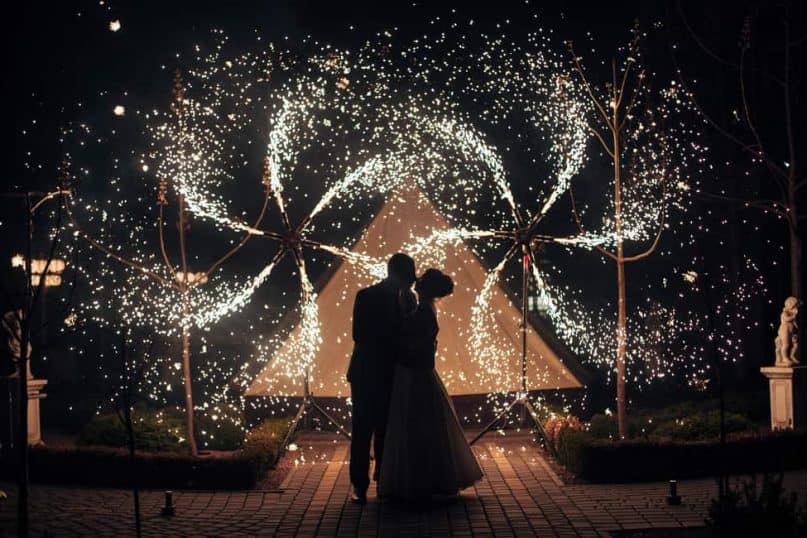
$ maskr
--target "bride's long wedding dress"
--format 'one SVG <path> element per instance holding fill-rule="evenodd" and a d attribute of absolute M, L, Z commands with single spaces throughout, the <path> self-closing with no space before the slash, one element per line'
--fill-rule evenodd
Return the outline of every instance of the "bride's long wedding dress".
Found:
<path fill-rule="evenodd" d="M 466 439 L 449 396 L 434 366 L 438 325 L 433 305 L 420 303 L 406 331 L 407 350 L 397 367 L 392 392 L 378 490 L 381 496 L 400 499 L 427 499 L 433 495 L 454 495 L 482 478 L 482 471 Z"/>

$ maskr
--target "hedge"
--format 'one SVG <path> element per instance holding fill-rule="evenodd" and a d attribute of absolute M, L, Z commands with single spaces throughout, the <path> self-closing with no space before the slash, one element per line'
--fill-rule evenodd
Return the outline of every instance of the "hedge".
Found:
<path fill-rule="evenodd" d="M 683 442 L 679 441 L 662 442 L 642 440 L 612 441 L 595 439 L 585 432 L 565 428 L 558 436 L 558 459 L 568 469 L 587 481 L 605 483 L 636 482 L 714 476 L 719 473 L 722 463 L 726 472 L 733 474 L 778 471 L 807 467 L 807 432 L 785 432 L 760 436 L 751 436 L 728 441 L 723 451 L 718 441 Z"/>
<path fill-rule="evenodd" d="M 132 415 L 132 420 L 137 449 L 147 451 L 161 451 L 184 452 L 188 450 L 187 443 L 182 443 L 181 438 L 187 437 L 186 419 L 184 414 L 171 409 L 156 410 L 150 409 L 134 409 Z M 243 428 L 228 420 L 214 420 L 206 414 L 196 414 L 196 431 L 197 445 L 200 450 L 235 450 L 242 447 L 244 436 Z M 115 413 L 105 413 L 93 416 L 81 430 L 77 441 L 79 445 L 102 446 L 117 448 L 129 446 L 126 428 Z"/>
<path fill-rule="evenodd" d="M 223 457 L 210 457 L 194 458 L 186 454 L 171 452 L 137 452 L 133 462 L 125 450 L 103 447 L 50 448 L 45 446 L 30 449 L 30 477 L 33 482 L 71 484 L 116 487 L 129 487 L 136 476 L 138 487 L 148 488 L 193 489 L 247 489 L 254 486 L 276 462 L 287 421 L 277 420 L 265 422 L 251 431 L 247 438 L 244 449 Z M 14 462 L 3 462 L 0 466 L 0 478 L 10 480 L 15 478 L 16 467 Z"/>

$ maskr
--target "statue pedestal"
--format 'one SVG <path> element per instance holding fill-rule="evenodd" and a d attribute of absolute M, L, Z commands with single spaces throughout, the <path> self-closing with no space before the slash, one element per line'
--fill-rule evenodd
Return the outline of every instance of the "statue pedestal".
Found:
<path fill-rule="evenodd" d="M 43 444 L 41 437 L 40 406 L 40 400 L 46 397 L 42 390 L 48 381 L 44 379 L 35 379 L 29 378 L 27 382 L 28 402 L 27 433 L 29 445 L 38 445 Z"/>
<path fill-rule="evenodd" d="M 807 366 L 786 367 L 782 366 L 761 367 L 760 372 L 767 377 L 769 381 L 771 417 L 771 431 L 796 428 L 795 427 L 807 425 Z"/>

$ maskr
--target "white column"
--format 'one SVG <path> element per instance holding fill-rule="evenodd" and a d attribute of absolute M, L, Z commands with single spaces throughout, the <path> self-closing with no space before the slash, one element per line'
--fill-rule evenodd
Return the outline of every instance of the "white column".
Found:
<path fill-rule="evenodd" d="M 29 445 L 38 445 L 43 444 L 41 436 L 40 407 L 40 399 L 46 397 L 42 390 L 48 381 L 44 379 L 35 379 L 29 378 L 27 382 L 28 402 L 28 412 L 27 435 Z"/>
<path fill-rule="evenodd" d="M 805 400 L 807 396 L 807 367 L 803 366 L 788 367 L 780 366 L 761 367 L 760 371 L 769 379 L 771 419 L 771 431 L 791 429 L 807 424 L 807 407 Z"/>

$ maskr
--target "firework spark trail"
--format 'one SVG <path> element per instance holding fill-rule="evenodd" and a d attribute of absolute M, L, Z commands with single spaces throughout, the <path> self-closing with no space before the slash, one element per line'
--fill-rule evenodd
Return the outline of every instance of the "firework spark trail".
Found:
<path fill-rule="evenodd" d="M 300 228 L 304 230 L 307 223 L 328 206 L 335 197 L 344 193 L 357 183 L 361 183 L 369 188 L 387 191 L 400 182 L 407 168 L 400 166 L 405 162 L 398 159 L 371 159 L 362 166 L 352 172 L 331 188 L 315 207 Z M 264 268 L 258 275 L 236 292 L 226 292 L 224 288 L 211 294 L 222 299 L 210 304 L 206 304 L 204 310 L 197 313 L 193 318 L 199 327 L 210 325 L 222 317 L 238 311 L 245 306 L 254 292 L 267 281 L 276 263 L 273 262 Z M 358 266 L 373 277 L 382 278 L 386 275 L 385 265 L 378 260 L 365 254 L 354 252 L 340 247 L 318 243 L 312 246 L 333 254 Z M 258 235 L 265 235 L 264 231 L 238 225 L 228 218 L 208 213 L 202 216 L 213 218 L 220 224 L 232 223 L 237 230 L 248 228 L 249 232 Z M 282 189 L 275 191 L 275 197 L 278 201 L 278 206 L 282 212 L 284 208 Z"/>
<path fill-rule="evenodd" d="M 264 284 L 269 278 L 278 262 L 278 255 L 277 258 L 267 265 L 254 277 L 247 283 L 241 286 L 240 290 L 234 292 L 221 290 L 218 293 L 214 292 L 210 294 L 214 297 L 218 297 L 221 292 L 227 293 L 226 300 L 211 302 L 204 304 L 204 308 L 198 309 L 192 316 L 193 321 L 197 327 L 204 327 L 211 324 L 225 316 L 238 311 L 248 303 L 256 290 Z"/>
<path fill-rule="evenodd" d="M 443 136 L 452 139 L 457 143 L 460 150 L 466 157 L 481 160 L 489 170 L 502 198 L 507 202 L 515 222 L 520 223 L 521 217 L 511 189 L 506 179 L 506 175 L 500 157 L 496 152 L 494 148 L 484 142 L 478 132 L 452 119 L 445 119 L 438 122 L 434 129 Z"/>
<path fill-rule="evenodd" d="M 459 228 L 453 228 L 446 230 L 433 230 L 430 235 L 423 237 L 417 237 L 405 244 L 402 250 L 409 253 L 415 259 L 430 259 L 434 265 L 444 265 L 435 261 L 443 258 L 436 258 L 435 255 L 447 252 L 447 247 L 461 244 L 463 240 L 487 238 L 493 237 L 494 233 L 490 231 L 480 230 L 470 230 Z"/>
<path fill-rule="evenodd" d="M 392 154 L 382 157 L 373 157 L 364 162 L 361 166 L 350 172 L 341 180 L 330 187 L 307 217 L 306 222 L 310 221 L 331 204 L 335 198 L 348 195 L 356 196 L 358 192 L 353 188 L 360 186 L 370 193 L 387 194 L 407 178 L 414 163 L 414 157 Z"/>
<path fill-rule="evenodd" d="M 537 214 L 535 218 L 536 220 L 544 217 L 559 198 L 568 191 L 572 178 L 576 176 L 583 167 L 585 159 L 585 149 L 588 138 L 583 136 L 585 126 L 579 123 L 579 129 L 576 130 L 577 136 L 573 137 L 570 145 L 564 151 L 570 156 L 566 161 L 558 174 L 557 181 L 550 195 Z"/>
<path fill-rule="evenodd" d="M 283 191 L 287 170 L 293 169 L 299 154 L 305 148 L 301 148 L 293 135 L 295 128 L 301 125 L 307 125 L 310 129 L 313 118 L 313 108 L 319 108 L 324 97 L 322 90 L 310 84 L 304 85 L 310 90 L 306 93 L 310 98 L 301 98 L 295 94 L 283 97 L 280 110 L 272 121 L 273 128 L 270 133 L 267 148 L 267 155 L 270 159 L 271 181 L 271 187 L 276 196 L 280 196 Z M 283 204 L 282 199 L 278 199 L 278 203 Z M 303 87 L 302 82 L 298 89 Z M 291 182 L 291 176 L 287 179 Z"/>
<path fill-rule="evenodd" d="M 360 203 L 389 194 L 408 181 L 419 186 L 451 224 L 451 229 L 412 239 L 406 248 L 424 259 L 440 259 L 448 247 L 467 240 L 483 259 L 494 260 L 472 309 L 468 345 L 488 385 L 506 387 L 508 371 L 501 358 L 514 355 L 513 343 L 502 337 L 489 303 L 516 249 L 500 260 L 495 253 L 516 231 L 534 227 L 558 205 L 593 157 L 586 149 L 591 136 L 584 121 L 588 105 L 576 83 L 566 76 L 568 60 L 556 53 L 549 31 L 529 33 L 524 46 L 502 29 L 501 36 L 482 35 L 478 46 L 448 32 L 399 45 L 387 34 L 356 52 L 317 48 L 316 54 L 288 54 L 303 60 L 267 60 L 260 54 L 241 54 L 229 59 L 218 51 L 197 54 L 206 65 L 185 72 L 199 79 L 189 86 L 181 104 L 185 120 L 174 128 L 168 112 L 148 116 L 154 143 L 141 159 L 183 195 L 190 212 L 220 228 L 281 240 L 286 233 L 247 225 L 229 207 L 223 188 L 243 179 L 247 152 L 237 146 L 242 131 L 265 133 L 268 118 L 268 139 L 255 140 L 264 147 L 270 173 L 264 178 L 276 206 L 284 217 L 289 206 L 309 197 L 314 207 L 293 231 L 298 234 L 303 257 L 314 249 L 338 257 L 378 279 L 386 275 L 385 261 L 349 249 L 348 240 L 320 243 L 310 237 L 314 227 L 340 232 L 343 219 L 355 219 Z M 585 308 L 580 289 L 561 267 L 548 264 L 531 268 L 539 300 L 560 339 L 581 355 L 606 365 L 611 319 L 607 309 Z M 653 152 L 635 164 L 649 184 L 660 175 L 678 174 L 677 186 L 662 197 L 642 196 L 641 182 L 623 201 L 631 218 L 623 227 L 626 240 L 646 239 L 666 203 L 685 209 L 690 178 L 684 173 L 690 165 L 706 167 L 701 148 L 693 145 L 691 162 L 655 162 Z M 235 284 L 214 275 L 209 283 L 192 288 L 193 324 L 206 329 L 223 317 L 243 309 L 261 286 L 278 277 L 276 258 L 252 277 Z M 129 318 L 175 335 L 170 322 L 179 318 L 175 294 L 162 292 L 136 274 L 127 278 L 119 296 Z M 291 353 L 282 358 L 284 372 L 298 382 L 321 342 L 316 297 L 302 257 L 295 262 L 300 272 L 300 325 Z M 543 238 L 560 246 L 561 255 L 614 244 L 613 222 L 581 203 L 581 212 L 597 222 L 575 236 Z M 523 177 L 510 177 L 504 163 L 515 162 L 536 168 L 525 203 L 510 185 L 527 185 Z M 111 200 L 103 207 L 89 207 L 86 212 L 97 227 L 107 226 L 107 212 L 132 210 L 121 201 Z M 140 246 L 150 229 L 126 218 L 116 221 L 132 229 L 112 250 L 137 242 Z M 670 88 L 657 116 L 683 107 L 680 89 Z M 677 124 L 670 126 L 684 142 L 693 137 L 688 126 Z M 265 361 L 271 354 L 264 338 L 253 361 Z M 159 260 L 136 254 L 144 266 L 159 271 Z M 656 306 L 642 310 L 664 318 L 675 313 Z M 266 69 L 282 69 L 283 77 L 266 77 Z M 113 191 L 122 192 L 120 178 L 109 182 Z M 213 376 L 213 364 L 204 366 L 204 375 Z M 688 330 L 681 322 L 668 332 Z M 270 78 L 281 81 L 271 86 L 260 81 Z M 649 126 L 654 118 L 636 117 Z M 85 139 L 97 138 L 87 130 Z"/>
<path fill-rule="evenodd" d="M 280 366 L 280 370 L 284 372 L 288 379 L 297 379 L 301 383 L 307 378 L 311 381 L 311 368 L 314 359 L 322 343 L 321 326 L 317 301 L 317 295 L 308 276 L 304 260 L 301 257 L 298 261 L 298 271 L 301 288 L 301 308 L 300 331 L 297 335 L 291 334 L 287 354 L 280 354 L 273 358 Z"/>
<path fill-rule="evenodd" d="M 593 357 L 605 356 L 609 354 L 612 347 L 608 338 L 603 339 L 603 335 L 609 335 L 613 331 L 591 331 L 587 324 L 575 325 L 569 321 L 586 320 L 591 316 L 591 312 L 581 308 L 577 302 L 567 298 L 560 288 L 548 285 L 542 271 L 533 263 L 530 269 L 536 285 L 538 301 L 544 306 L 546 315 L 566 345 L 575 352 Z M 600 323 L 613 325 L 613 320 L 601 314 L 597 317 Z"/>
<path fill-rule="evenodd" d="M 371 127 L 362 132 L 368 140 L 394 139 L 393 151 L 383 156 L 371 156 L 328 188 L 300 227 L 301 234 L 308 223 L 341 197 L 357 197 L 360 188 L 371 194 L 388 192 L 403 181 L 408 171 L 419 170 L 422 174 L 415 176 L 419 184 L 428 188 L 433 177 L 439 180 L 451 167 L 442 154 L 447 153 L 459 156 L 459 163 L 471 172 L 470 192 L 483 192 L 484 182 L 490 179 L 505 202 L 516 225 L 523 226 L 524 222 L 497 149 L 486 141 L 481 131 L 456 115 L 451 117 L 452 106 L 439 106 L 413 97 L 403 106 L 383 105 L 374 110 L 383 112 Z M 299 79 L 288 84 L 288 91 L 281 96 L 278 111 L 272 116 L 267 153 L 271 180 L 269 188 L 287 227 L 285 191 L 294 180 L 293 172 L 301 155 L 313 145 L 314 138 L 305 133 L 323 129 L 338 129 L 338 124 L 330 125 L 318 117 L 327 108 L 339 108 L 352 121 L 363 116 L 367 103 L 353 103 L 347 93 L 326 94 L 321 84 Z M 190 211 L 234 230 L 259 235 L 266 234 L 228 216 L 224 204 L 212 194 L 213 179 L 227 180 L 233 175 L 222 172 L 223 166 L 214 162 L 222 156 L 214 151 L 205 152 L 203 148 L 219 149 L 223 141 L 216 142 L 216 130 L 200 129 L 193 137 L 182 129 L 183 141 L 192 147 L 190 160 L 184 152 L 175 152 L 178 156 L 176 184 L 186 196 Z M 199 297 L 201 306 L 209 296 L 217 297 L 195 316 L 196 323 L 207 325 L 242 308 L 259 286 L 266 282 L 276 264 L 270 264 L 249 282 L 236 289 L 220 286 Z M 459 227 L 448 232 L 435 234 L 423 241 L 415 240 L 410 246 L 413 251 L 434 259 L 448 245 L 464 239 L 483 239 L 493 237 L 493 232 Z M 365 255 L 332 245 L 316 245 L 320 249 L 343 258 L 377 277 L 383 276 L 383 264 Z M 562 155 L 571 155 L 543 208 L 545 213 L 560 195 L 566 182 L 580 162 L 577 146 Z M 215 116 L 212 108 L 202 106 L 187 95 L 188 125 L 210 123 Z M 313 342 L 320 338 L 317 327 L 309 317 L 316 314 L 304 281 L 302 287 L 305 328 L 302 333 Z M 501 356 L 503 343 L 492 344 L 488 341 L 479 357 L 486 369 L 497 369 L 495 363 L 488 363 L 486 357 Z M 501 263 L 487 280 L 477 304 L 489 298 L 503 268 Z M 559 153 L 570 143 L 552 138 L 554 144 L 551 151 Z M 545 115 L 533 120 L 536 125 L 547 120 Z M 461 223 L 464 217 L 451 210 L 452 215 Z M 390 88 L 384 83 L 378 93 L 382 94 Z M 477 311 L 475 318 L 479 323 L 481 313 Z M 570 240 L 568 244 L 584 244 Z"/>
<path fill-rule="evenodd" d="M 378 279 L 386 278 L 387 270 L 386 260 L 380 260 L 364 253 L 359 252 L 336 246 L 325 244 L 321 244 L 315 247 L 330 253 L 356 266 L 372 277 Z"/>
<path fill-rule="evenodd" d="M 496 322 L 495 315 L 491 308 L 491 298 L 507 263 L 516 252 L 515 248 L 510 250 L 502 259 L 487 275 L 484 283 L 479 293 L 475 298 L 471 313 L 469 348 L 476 350 L 473 356 L 478 364 L 477 375 L 481 378 L 483 385 L 494 386 L 508 386 L 500 384 L 504 370 L 500 365 L 502 358 L 512 354 L 507 353 L 509 346 L 494 337 L 498 332 L 493 330 L 493 326 Z"/>

